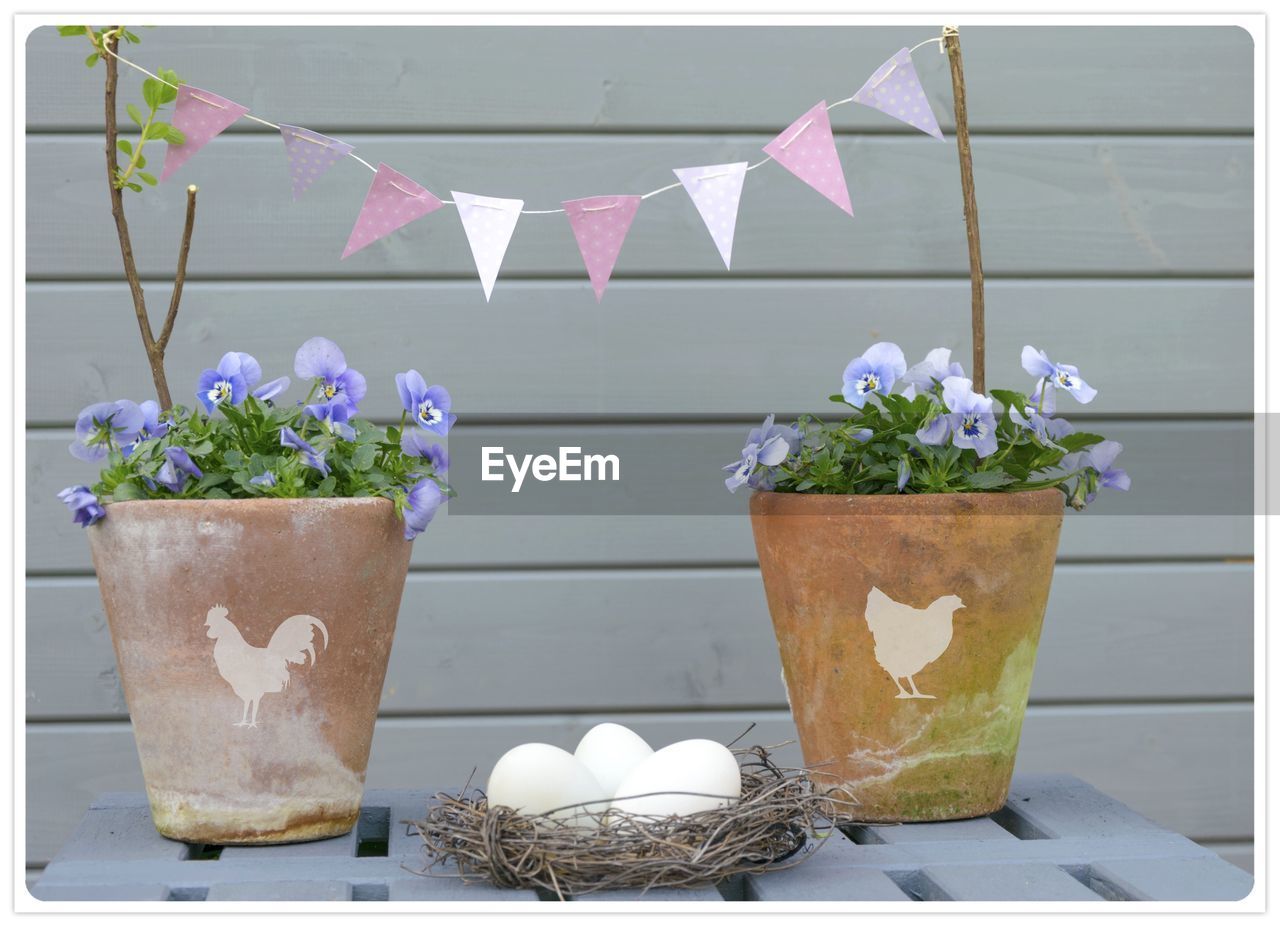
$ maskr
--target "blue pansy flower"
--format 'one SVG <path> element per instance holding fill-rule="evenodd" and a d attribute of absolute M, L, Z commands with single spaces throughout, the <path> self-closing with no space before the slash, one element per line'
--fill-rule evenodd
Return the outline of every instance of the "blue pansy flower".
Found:
<path fill-rule="evenodd" d="M 1091 387 L 1080 377 L 1078 369 L 1072 365 L 1058 364 L 1050 360 L 1045 352 L 1026 344 L 1023 349 L 1021 359 L 1023 369 L 1040 380 L 1032 400 L 1045 412 L 1052 413 L 1055 409 L 1054 394 L 1059 390 L 1068 392 L 1084 405 L 1091 402 L 1097 394 L 1097 390 Z"/>
<path fill-rule="evenodd" d="M 317 381 L 319 401 L 307 408 L 318 419 L 328 418 L 327 409 L 331 406 L 342 406 L 350 417 L 358 412 L 358 403 L 364 398 L 367 388 L 365 378 L 358 371 L 348 368 L 343 352 L 335 343 L 326 338 L 317 336 L 310 339 L 301 346 L 295 355 L 295 374 L 304 381 Z"/>
<path fill-rule="evenodd" d="M 1075 428 L 1066 419 L 1056 418 L 1038 411 L 1034 405 L 1028 405 L 1022 413 L 1015 407 L 1009 407 L 1009 414 L 1012 421 L 1021 427 L 1033 432 L 1042 445 L 1060 449 L 1058 442 L 1061 438 L 1074 432 Z"/>
<path fill-rule="evenodd" d="M 869 347 L 863 355 L 851 361 L 844 371 L 842 395 L 847 402 L 860 409 L 872 394 L 888 395 L 896 381 L 904 376 L 907 368 L 904 354 L 898 345 L 887 342 L 880 342 Z"/>
<path fill-rule="evenodd" d="M 402 451 L 406 456 L 422 458 L 430 462 L 436 473 L 443 473 L 447 471 L 449 463 L 448 455 L 444 447 L 431 441 L 422 430 L 414 429 L 408 429 L 401 435 L 400 446 Z"/>
<path fill-rule="evenodd" d="M 406 540 L 412 540 L 426 529 L 445 498 L 443 493 L 437 484 L 429 478 L 423 478 L 406 491 L 406 497 L 403 509 L 404 526 L 404 536 Z"/>
<path fill-rule="evenodd" d="M 439 385 L 428 386 L 419 372 L 413 369 L 397 374 L 395 378 L 397 388 L 403 407 L 417 425 L 436 434 L 446 435 L 458 416 L 451 413 L 451 399 L 447 390 Z"/>
<path fill-rule="evenodd" d="M 93 525 L 104 517 L 105 509 L 87 486 L 77 485 L 65 489 L 58 493 L 58 497 L 72 513 L 74 523 L 86 527 Z"/>
<path fill-rule="evenodd" d="M 757 464 L 769 468 L 779 465 L 798 448 L 800 437 L 797 429 L 773 425 L 774 415 L 769 415 L 760 427 L 752 430 L 742 451 L 741 459 L 722 468 L 731 475 L 725 479 L 725 484 L 731 493 L 745 484 L 766 491 L 772 487 L 772 481 L 767 474 L 755 474 Z"/>
<path fill-rule="evenodd" d="M 1124 447 L 1118 442 L 1109 440 L 1100 442 L 1087 450 L 1070 454 L 1063 457 L 1060 465 L 1067 473 L 1090 468 L 1098 473 L 1098 486 L 1128 492 L 1132 483 L 1126 471 L 1113 465 Z M 1085 498 L 1086 504 L 1091 503 L 1096 496 L 1096 492 L 1089 492 Z"/>
<path fill-rule="evenodd" d="M 251 485 L 267 488 L 271 488 L 275 486 L 277 481 L 274 475 L 271 471 L 267 471 L 259 475 L 251 478 L 247 481 Z"/>
<path fill-rule="evenodd" d="M 189 475 L 198 479 L 203 477 L 203 472 L 192 460 L 185 449 L 177 446 L 172 446 L 164 449 L 165 462 L 156 476 L 156 482 L 175 493 L 180 493 L 184 487 Z"/>
<path fill-rule="evenodd" d="M 196 396 L 210 414 L 216 406 L 225 404 L 238 405 L 243 401 L 250 388 L 260 381 L 262 373 L 261 368 L 256 359 L 245 353 L 232 351 L 223 355 L 216 368 L 204 370 L 198 381 Z"/>
<path fill-rule="evenodd" d="M 951 349 L 939 347 L 930 351 L 924 360 L 907 369 L 901 379 L 908 384 L 902 394 L 909 399 L 913 399 L 917 394 L 927 392 L 934 388 L 935 382 L 940 383 L 949 376 L 964 377 L 963 367 L 957 362 L 951 361 Z"/>
<path fill-rule="evenodd" d="M 319 471 L 323 477 L 329 475 L 329 468 L 325 460 L 325 452 L 319 452 L 290 428 L 286 426 L 281 428 L 280 435 L 280 442 L 282 446 L 292 448 L 299 451 L 305 464 L 310 467 Z"/>
<path fill-rule="evenodd" d="M 253 390 L 251 394 L 255 399 L 265 402 L 269 402 L 277 396 L 287 390 L 291 383 L 290 378 L 286 376 L 282 376 L 272 380 Z"/>
<path fill-rule="evenodd" d="M 128 400 L 120 400 L 115 402 L 95 403 L 83 409 L 78 415 L 75 427 L 76 440 L 69 447 L 70 453 L 78 459 L 88 462 L 96 462 L 106 457 L 113 446 L 123 448 L 133 444 L 145 423 L 145 417 L 140 405 Z"/>
<path fill-rule="evenodd" d="M 169 430 L 171 426 L 169 422 L 162 422 L 159 417 L 161 411 L 157 401 L 147 400 L 138 405 L 143 415 L 143 422 L 133 442 L 123 448 L 123 453 L 127 458 L 146 440 L 163 437 Z"/>
<path fill-rule="evenodd" d="M 975 450 L 980 459 L 997 451 L 996 423 L 992 399 L 972 390 L 972 381 L 962 377 L 947 377 L 943 381 L 943 402 L 948 411 L 938 415 L 917 432 L 917 437 L 923 444 L 942 445 L 949 436 L 956 447 Z"/>

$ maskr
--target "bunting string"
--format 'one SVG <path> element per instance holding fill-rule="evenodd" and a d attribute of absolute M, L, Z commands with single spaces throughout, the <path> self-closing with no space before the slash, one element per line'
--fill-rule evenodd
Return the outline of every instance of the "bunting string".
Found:
<path fill-rule="evenodd" d="M 237 119 L 244 118 L 280 132 L 288 155 L 294 200 L 298 199 L 319 176 L 344 157 L 352 158 L 375 175 L 342 257 L 346 257 L 447 204 L 458 209 L 487 302 L 518 219 L 526 215 L 567 215 L 598 302 L 602 296 L 640 202 L 681 187 L 687 191 L 728 270 L 745 174 L 774 161 L 852 217 L 853 210 L 828 115 L 834 108 L 855 102 L 876 109 L 942 141 L 943 137 L 920 84 L 910 55 L 920 48 L 937 42 L 939 53 L 945 53 L 945 32 L 901 50 L 880 66 L 854 95 L 829 103 L 820 101 L 764 147 L 764 157 L 757 161 L 674 169 L 677 181 L 642 194 L 595 197 L 566 201 L 559 208 L 527 209 L 523 200 L 451 192 L 452 199 L 440 199 L 424 187 L 385 164 L 375 165 L 356 154 L 352 145 L 297 126 L 278 124 L 250 113 L 246 107 L 191 85 L 174 85 L 105 45 L 106 51 L 123 64 L 179 91 L 172 123 L 186 138 L 182 144 L 169 143 L 161 181 L 168 177 Z"/>

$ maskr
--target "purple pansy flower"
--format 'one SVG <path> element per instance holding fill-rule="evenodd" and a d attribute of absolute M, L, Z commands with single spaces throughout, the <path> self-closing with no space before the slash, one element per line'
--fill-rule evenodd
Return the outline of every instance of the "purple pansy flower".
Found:
<path fill-rule="evenodd" d="M 426 529 L 438 509 L 444 503 L 444 495 L 437 484 L 429 478 L 423 478 L 407 491 L 403 509 L 404 525 L 404 536 L 406 540 L 412 540 Z"/>
<path fill-rule="evenodd" d="M 348 406 L 342 403 L 332 403 L 320 406 L 315 405 L 307 406 L 304 412 L 304 416 L 318 412 L 323 412 L 323 416 L 319 419 L 321 423 L 329 433 L 337 435 L 347 441 L 354 441 L 358 435 L 353 427 L 348 424 L 351 412 Z"/>
<path fill-rule="evenodd" d="M 996 425 L 992 399 L 972 390 L 972 381 L 962 377 L 947 377 L 942 382 L 944 404 L 948 411 L 937 416 L 917 432 L 917 437 L 923 444 L 942 445 L 950 435 L 955 446 L 975 450 L 979 458 L 988 456 L 997 450 Z"/>
<path fill-rule="evenodd" d="M 237 405 L 243 401 L 249 389 L 261 379 L 261 368 L 256 359 L 246 353 L 233 351 L 225 353 L 215 369 L 206 369 L 198 379 L 196 396 L 210 414 L 216 406 L 224 404 Z"/>
<path fill-rule="evenodd" d="M 307 409 L 318 419 L 327 418 L 326 409 L 330 406 L 344 406 L 349 416 L 358 412 L 358 403 L 364 398 L 367 388 L 365 378 L 357 371 L 348 368 L 342 351 L 335 343 L 326 338 L 317 336 L 310 339 L 301 346 L 295 355 L 295 374 L 305 381 L 318 381 L 320 401 Z"/>
<path fill-rule="evenodd" d="M 964 377 L 963 367 L 958 362 L 950 361 L 951 351 L 947 348 L 935 348 L 929 352 L 924 360 L 907 369 L 901 379 L 908 384 L 902 393 L 906 398 L 913 399 L 919 393 L 927 392 L 933 389 L 935 382 L 940 383 L 949 376 Z"/>
<path fill-rule="evenodd" d="M 1080 377 L 1078 369 L 1074 366 L 1052 362 L 1045 352 L 1026 344 L 1023 349 L 1021 359 L 1024 370 L 1040 380 L 1033 401 L 1045 412 L 1053 413 L 1055 406 L 1053 395 L 1058 390 L 1064 390 L 1072 395 L 1083 404 L 1091 402 L 1097 394 L 1097 390 L 1091 387 Z"/>
<path fill-rule="evenodd" d="M 58 497 L 72 513 L 74 523 L 86 527 L 91 526 L 104 517 L 106 511 L 97 498 L 86 485 L 77 485 L 65 489 L 58 493 Z"/>
<path fill-rule="evenodd" d="M 422 458 L 430 462 L 436 473 L 443 473 L 447 471 L 449 463 L 448 455 L 444 447 L 429 440 L 423 431 L 417 429 L 405 430 L 400 441 L 400 446 L 403 453 L 407 456 Z"/>
<path fill-rule="evenodd" d="M 275 486 L 277 482 L 272 472 L 267 471 L 259 475 L 251 478 L 247 481 L 251 485 L 267 488 L 271 488 Z"/>
<path fill-rule="evenodd" d="M 204 475 L 201 469 L 194 463 L 185 449 L 180 447 L 172 446 L 164 449 L 165 462 L 156 476 L 156 482 L 175 493 L 180 493 L 184 487 L 188 476 L 192 476 L 198 479 Z"/>
<path fill-rule="evenodd" d="M 323 477 L 328 476 L 329 468 L 324 458 L 324 452 L 319 452 L 290 428 L 286 426 L 281 428 L 280 435 L 281 446 L 298 450 L 302 455 L 303 460 L 306 465 L 319 471 Z"/>
<path fill-rule="evenodd" d="M 1010 407 L 1008 411 L 1011 419 L 1014 423 L 1034 433 L 1041 443 L 1050 447 L 1059 448 L 1057 441 L 1063 437 L 1074 432 L 1075 428 L 1065 419 L 1057 418 L 1038 412 L 1033 404 L 1025 407 L 1025 414 L 1014 407 Z"/>
<path fill-rule="evenodd" d="M 847 402 L 861 409 L 872 394 L 888 395 L 896 381 L 902 378 L 907 369 L 904 354 L 898 345 L 887 342 L 879 342 L 868 348 L 863 355 L 851 361 L 844 371 L 842 395 Z"/>
<path fill-rule="evenodd" d="M 291 382 L 289 377 L 283 376 L 272 380 L 253 390 L 251 395 L 256 399 L 267 403 L 289 388 Z"/>
<path fill-rule="evenodd" d="M 1109 440 L 1100 442 L 1087 450 L 1069 454 L 1063 457 L 1060 465 L 1067 473 L 1088 468 L 1096 471 L 1098 475 L 1098 486 L 1115 489 L 1119 491 L 1129 491 L 1132 482 L 1126 471 L 1113 465 L 1124 447 L 1118 442 Z M 1086 504 L 1091 503 L 1096 496 L 1096 492 L 1089 492 L 1085 498 Z"/>
<path fill-rule="evenodd" d="M 766 474 L 756 475 L 754 471 L 759 464 L 769 468 L 779 465 L 798 447 L 799 437 L 797 429 L 773 426 L 774 415 L 770 415 L 764 421 L 761 427 L 750 432 L 740 460 L 725 466 L 723 470 L 731 474 L 724 482 L 731 493 L 744 484 L 767 491 L 773 484 Z"/>
<path fill-rule="evenodd" d="M 428 386 L 419 372 L 412 369 L 406 372 L 396 374 L 395 380 L 403 408 L 420 427 L 440 435 L 447 435 L 450 428 L 456 421 L 457 416 L 451 413 L 451 397 L 444 387 L 436 385 Z"/>
<path fill-rule="evenodd" d="M 169 430 L 171 426 L 169 422 L 163 422 L 159 420 L 160 408 L 157 402 L 152 400 L 146 400 L 138 405 L 143 415 L 143 422 L 133 442 L 122 449 L 125 457 L 130 456 L 142 442 L 151 439 L 163 437 Z"/>
<path fill-rule="evenodd" d="M 82 410 L 78 415 L 75 428 L 76 439 L 69 447 L 70 453 L 78 459 L 88 462 L 99 461 L 106 457 L 113 445 L 122 448 L 133 444 L 145 422 L 145 417 L 140 405 L 128 400 L 120 400 L 115 402 L 95 403 Z"/>
<path fill-rule="evenodd" d="M 901 493 L 910 479 L 912 473 L 909 458 L 905 455 L 899 458 L 897 473 L 896 487 L 898 492 Z"/>

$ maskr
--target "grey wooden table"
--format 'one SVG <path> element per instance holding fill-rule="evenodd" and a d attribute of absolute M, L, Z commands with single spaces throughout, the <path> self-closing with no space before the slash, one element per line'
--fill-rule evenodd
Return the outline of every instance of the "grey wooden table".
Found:
<path fill-rule="evenodd" d="M 699 889 L 598 893 L 583 897 L 587 901 L 960 901 L 1240 900 L 1253 889 L 1253 877 L 1189 840 L 1167 831 L 1076 778 L 1065 776 L 1016 776 L 1006 807 L 987 818 L 934 824 L 847 827 L 800 865 Z M 349 835 L 319 842 L 267 847 L 212 847 L 187 845 L 162 838 L 155 831 L 142 793 L 108 793 L 98 798 L 32 890 L 37 898 L 49 901 L 477 901 L 540 901 L 538 894 L 415 874 L 424 865 L 420 837 L 401 822 L 423 815 L 429 791 L 367 791 L 359 826 Z"/>

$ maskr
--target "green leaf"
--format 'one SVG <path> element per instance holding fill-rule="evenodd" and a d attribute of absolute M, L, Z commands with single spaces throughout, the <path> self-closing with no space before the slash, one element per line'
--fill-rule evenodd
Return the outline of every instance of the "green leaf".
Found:
<path fill-rule="evenodd" d="M 1000 402 L 1007 410 L 1011 408 L 1017 409 L 1020 413 L 1025 407 L 1033 405 L 1025 395 L 1016 391 L 1003 390 L 999 389 L 990 389 L 990 395 Z"/>
<path fill-rule="evenodd" d="M 1083 432 L 1076 432 L 1057 439 L 1057 443 L 1068 452 L 1075 452 L 1106 440 L 1100 435 Z"/>
<path fill-rule="evenodd" d="M 213 488 L 208 490 L 204 494 L 204 498 L 211 499 L 217 499 L 224 500 L 232 498 L 230 494 L 221 488 Z"/>
<path fill-rule="evenodd" d="M 150 186 L 157 186 L 157 179 L 152 175 L 145 172 L 139 171 L 135 173 L 143 182 Z"/>
<path fill-rule="evenodd" d="M 133 147 L 130 141 L 126 139 L 119 139 L 117 143 L 117 148 L 127 155 L 132 155 L 133 151 Z"/>
<path fill-rule="evenodd" d="M 93 52 L 85 60 L 86 67 L 91 68 L 95 67 L 100 58 L 99 52 Z"/>
<path fill-rule="evenodd" d="M 139 154 L 135 162 L 136 168 L 142 169 L 146 167 L 146 159 Z"/>
<path fill-rule="evenodd" d="M 147 78 L 143 83 L 142 91 L 144 100 L 147 105 L 153 112 L 163 105 L 162 95 L 165 85 L 160 81 L 153 78 Z"/>
<path fill-rule="evenodd" d="M 352 465 L 355 470 L 360 471 L 368 471 L 373 465 L 377 450 L 377 446 L 370 444 L 366 444 L 358 446 L 352 457 Z"/>
<path fill-rule="evenodd" d="M 78 26 L 56 26 L 57 30 L 60 36 L 65 37 L 84 35 L 87 33 L 87 28 L 82 25 Z"/>
<path fill-rule="evenodd" d="M 129 116 L 139 127 L 143 126 L 144 120 L 140 110 L 136 105 L 129 103 L 126 107 Z"/>
<path fill-rule="evenodd" d="M 122 34 L 126 41 L 132 44 L 136 44 L 140 43 L 140 38 L 135 34 L 125 29 Z"/>
<path fill-rule="evenodd" d="M 171 144 L 185 144 L 185 135 L 179 130 L 170 126 L 166 135 L 166 141 Z"/>
<path fill-rule="evenodd" d="M 112 492 L 112 497 L 113 501 L 123 501 L 145 499 L 146 495 L 145 491 L 138 485 L 128 480 L 117 485 Z"/>
<path fill-rule="evenodd" d="M 143 189 L 141 185 L 133 182 L 128 182 L 124 186 L 133 191 L 140 193 Z"/>
<path fill-rule="evenodd" d="M 167 138 L 171 127 L 168 123 L 157 121 L 148 126 L 145 133 L 145 138 L 149 140 L 152 139 L 160 139 Z"/>
<path fill-rule="evenodd" d="M 1014 478 L 999 468 L 975 472 L 969 475 L 968 482 L 971 487 L 977 489 L 992 489 L 1015 482 Z"/>
<path fill-rule="evenodd" d="M 213 472 L 208 474 L 201 478 L 197 485 L 197 490 L 202 491 L 207 490 L 221 485 L 230 479 L 230 474 L 223 472 Z"/>

